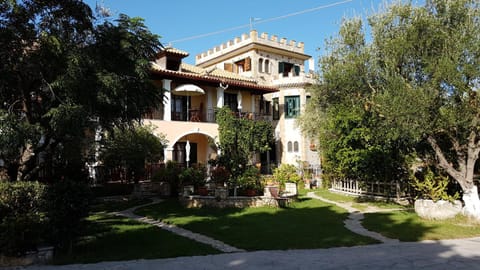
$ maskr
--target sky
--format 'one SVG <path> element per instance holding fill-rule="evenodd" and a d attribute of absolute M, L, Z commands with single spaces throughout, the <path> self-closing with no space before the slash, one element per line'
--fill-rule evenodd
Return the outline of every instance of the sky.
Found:
<path fill-rule="evenodd" d="M 305 44 L 305 53 L 313 57 L 317 63 L 319 57 L 325 53 L 325 40 L 337 34 L 343 18 L 364 17 L 376 13 L 388 0 L 84 0 L 93 8 L 98 4 L 110 10 L 115 18 L 121 13 L 134 17 L 142 17 L 150 31 L 160 36 L 161 43 L 189 52 L 190 56 L 183 61 L 194 65 L 196 55 L 250 31 L 250 21 L 254 21 L 252 27 L 260 33 L 265 32 L 271 35 L 277 35 L 279 39 L 283 37 Z"/>

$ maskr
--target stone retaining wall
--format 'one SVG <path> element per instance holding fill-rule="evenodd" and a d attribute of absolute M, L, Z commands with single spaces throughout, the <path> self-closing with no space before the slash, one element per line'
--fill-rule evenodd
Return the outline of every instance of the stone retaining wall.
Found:
<path fill-rule="evenodd" d="M 234 208 L 257 207 L 269 206 L 274 207 L 284 207 L 295 198 L 288 198 L 276 199 L 272 197 L 263 196 L 247 197 L 242 196 L 232 197 L 228 197 L 225 199 L 219 199 L 218 197 L 210 196 L 202 196 L 193 195 L 189 196 L 186 196 L 179 198 L 182 205 L 188 208 L 214 207 L 219 208 Z"/>
<path fill-rule="evenodd" d="M 25 255 L 20 257 L 11 257 L 0 255 L 0 267 L 18 267 L 20 270 L 20 267 L 35 264 L 46 264 L 52 259 L 53 255 L 54 248 L 49 246 L 45 247 L 39 247 L 37 251 L 33 252 L 29 252 Z"/>

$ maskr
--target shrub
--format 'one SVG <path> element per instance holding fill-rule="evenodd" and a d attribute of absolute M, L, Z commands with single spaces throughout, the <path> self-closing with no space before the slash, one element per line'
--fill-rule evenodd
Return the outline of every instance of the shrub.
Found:
<path fill-rule="evenodd" d="M 230 172 L 223 166 L 217 165 L 210 170 L 210 176 L 212 181 L 218 186 L 222 186 L 228 181 L 231 176 Z"/>
<path fill-rule="evenodd" d="M 240 188 L 245 189 L 253 189 L 257 191 L 262 191 L 263 187 L 263 186 L 261 182 L 261 177 L 260 172 L 257 168 L 253 166 L 249 166 L 238 179 L 237 183 Z"/>
<path fill-rule="evenodd" d="M 46 196 L 46 216 L 50 230 L 49 229 L 50 242 L 58 247 L 71 249 L 72 241 L 78 236 L 81 231 L 83 218 L 87 216 L 89 211 L 89 206 L 91 199 L 91 193 L 87 184 L 83 182 L 76 182 L 66 179 L 49 185 Z"/>
<path fill-rule="evenodd" d="M 44 202 L 45 186 L 36 182 L 0 182 L 0 253 L 11 256 L 16 256 L 21 255 L 30 250 L 35 250 L 40 241 L 43 228 L 42 223 L 42 216 L 41 212 Z"/>
<path fill-rule="evenodd" d="M 171 190 L 171 194 L 175 196 L 178 195 L 180 182 L 180 178 L 179 176 L 181 172 L 181 169 L 179 168 L 177 163 L 173 161 L 167 161 L 164 168 L 162 168 L 155 172 L 152 177 L 152 181 L 155 182 L 167 182 L 170 184 Z"/>
<path fill-rule="evenodd" d="M 453 201 L 459 198 L 458 192 L 453 195 L 448 194 L 448 186 L 450 181 L 449 176 L 437 175 L 428 167 L 424 173 L 419 172 L 411 177 L 411 184 L 414 189 L 418 192 L 417 198 L 428 199 L 435 201 L 442 200 Z"/>
<path fill-rule="evenodd" d="M 290 164 L 281 164 L 278 168 L 274 169 L 274 171 L 273 175 L 277 182 L 278 181 L 283 187 L 286 182 L 290 182 L 297 183 L 301 180 L 301 176 L 297 173 L 297 170 L 295 166 Z"/>
<path fill-rule="evenodd" d="M 180 173 L 179 178 L 182 185 L 193 185 L 195 189 L 206 184 L 206 177 L 207 175 L 205 166 L 201 165 L 199 165 L 195 167 L 190 167 L 185 169 Z"/>

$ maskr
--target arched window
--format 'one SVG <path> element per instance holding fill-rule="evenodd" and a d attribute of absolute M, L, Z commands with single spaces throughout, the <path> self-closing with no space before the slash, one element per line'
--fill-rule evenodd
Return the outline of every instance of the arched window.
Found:
<path fill-rule="evenodd" d="M 266 73 L 270 73 L 270 71 L 269 67 L 270 63 L 268 59 L 267 59 L 263 62 L 265 62 L 265 66 L 264 71 Z"/>
<path fill-rule="evenodd" d="M 293 146 L 293 150 L 294 152 L 298 152 L 299 150 L 299 145 L 298 141 L 295 141 Z"/>
<path fill-rule="evenodd" d="M 262 73 L 263 71 L 263 58 L 259 58 L 258 63 L 258 72 Z"/>
<path fill-rule="evenodd" d="M 288 152 L 292 152 L 292 142 L 290 141 L 288 141 L 287 146 L 287 150 Z"/>

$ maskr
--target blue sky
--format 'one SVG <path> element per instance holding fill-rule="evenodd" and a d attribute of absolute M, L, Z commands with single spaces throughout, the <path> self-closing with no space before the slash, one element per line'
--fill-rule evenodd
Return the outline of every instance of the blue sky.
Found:
<path fill-rule="evenodd" d="M 381 4 L 391 1 L 379 0 L 236 0 L 138 0 L 84 0 L 93 8 L 98 3 L 110 9 L 117 17 L 121 12 L 132 17 L 141 17 L 145 19 L 145 23 L 152 32 L 161 36 L 160 40 L 165 46 L 174 41 L 171 46 L 187 51 L 191 55 L 184 61 L 194 65 L 194 56 L 249 31 L 250 18 L 259 18 L 260 21 L 252 27 L 260 33 L 266 32 L 270 35 L 276 34 L 279 38 L 285 37 L 289 40 L 303 41 L 305 45 L 305 53 L 311 55 L 318 63 L 318 57 L 324 54 L 325 40 L 337 33 L 342 19 L 357 16 L 365 17 L 379 10 Z M 190 40 L 180 40 L 196 36 L 233 28 L 237 29 Z M 316 10 L 276 20 L 261 22 L 269 19 L 308 10 L 316 8 Z"/>

